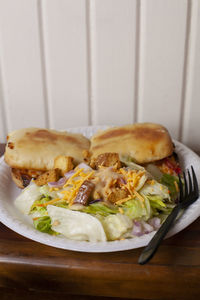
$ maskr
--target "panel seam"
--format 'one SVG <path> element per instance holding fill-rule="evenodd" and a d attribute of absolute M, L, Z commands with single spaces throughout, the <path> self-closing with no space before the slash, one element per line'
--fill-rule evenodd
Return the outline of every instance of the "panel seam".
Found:
<path fill-rule="evenodd" d="M 135 40 L 136 40 L 135 59 L 135 83 L 134 102 L 134 109 L 133 122 L 137 122 L 138 120 L 138 104 L 139 88 L 139 84 L 140 66 L 140 52 L 141 44 L 140 46 L 141 31 L 140 33 L 141 26 L 140 21 L 141 23 L 141 1 L 139 0 L 137 0 L 136 5 L 136 36 Z"/>
<path fill-rule="evenodd" d="M 43 14 L 43 9 L 42 5 L 43 1 L 42 0 L 38 0 L 37 4 L 38 12 L 38 19 L 39 39 L 40 49 L 41 67 L 42 79 L 43 87 L 42 85 L 43 93 L 44 106 L 45 116 L 45 125 L 48 129 L 50 126 L 50 121 L 49 102 L 47 83 L 47 76 L 46 63 L 45 50 L 44 33 Z"/>
<path fill-rule="evenodd" d="M 92 70 L 91 51 L 91 5 L 90 0 L 86 0 L 86 43 L 87 51 L 86 50 L 87 57 L 87 79 L 88 97 L 88 125 L 92 125 L 93 121 L 92 123 Z"/>
<path fill-rule="evenodd" d="M 184 124 L 185 114 L 186 100 L 186 96 L 188 88 L 189 67 L 190 59 L 190 51 L 191 51 L 190 47 L 191 41 L 190 42 L 191 34 L 191 18 L 192 6 L 192 2 L 189 0 L 188 0 L 187 4 L 187 8 L 186 27 L 186 33 L 184 51 L 184 60 L 183 73 L 182 82 L 181 101 L 180 114 L 179 133 L 179 140 L 182 141 L 183 137 Z"/>
<path fill-rule="evenodd" d="M 87 42 L 88 48 L 88 72 L 89 76 L 88 80 L 89 96 L 89 114 L 90 112 L 89 121 L 90 125 L 96 125 L 97 123 L 97 116 L 95 106 L 95 93 L 96 87 L 95 68 L 96 54 L 95 33 L 96 35 L 95 28 L 95 22 L 94 18 L 95 8 L 95 1 L 93 0 L 86 0 L 87 2 L 87 8 L 86 12 L 87 22 L 87 30 L 88 38 Z"/>

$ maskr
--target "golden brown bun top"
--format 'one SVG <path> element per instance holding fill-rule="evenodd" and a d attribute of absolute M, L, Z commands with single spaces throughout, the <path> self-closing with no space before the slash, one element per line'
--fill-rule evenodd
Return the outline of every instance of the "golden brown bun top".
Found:
<path fill-rule="evenodd" d="M 137 163 L 142 164 L 162 159 L 172 154 L 173 150 L 173 144 L 170 136 L 166 128 L 158 124 L 150 123 L 135 123 L 137 124 L 128 125 L 120 127 L 115 127 L 99 132 L 91 138 L 91 146 L 90 150 L 93 158 L 96 157 L 100 154 L 108 152 L 116 152 L 122 155 L 127 155 L 131 156 L 133 160 Z"/>
<path fill-rule="evenodd" d="M 77 164 L 83 161 L 83 150 L 88 150 L 90 146 L 90 142 L 87 138 L 80 134 L 77 134 L 52 130 L 37 128 L 28 128 L 24 129 L 20 129 L 12 132 L 8 135 L 8 139 L 6 147 L 5 156 L 5 162 L 13 168 L 20 168 L 42 170 L 48 170 L 53 168 L 54 164 L 54 159 L 59 155 L 64 155 L 73 157 L 76 165 Z"/>

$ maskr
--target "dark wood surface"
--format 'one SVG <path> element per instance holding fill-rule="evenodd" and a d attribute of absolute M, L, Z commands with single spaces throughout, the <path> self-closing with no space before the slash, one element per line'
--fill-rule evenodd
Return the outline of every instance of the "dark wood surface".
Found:
<path fill-rule="evenodd" d="M 75 299 L 86 300 L 94 299 L 99 300 L 105 300 L 109 297 L 129 299 L 199 299 L 200 295 L 200 218 L 186 229 L 174 236 L 164 241 L 154 258 L 146 265 L 142 266 L 138 265 L 137 261 L 142 249 L 131 250 L 120 252 L 100 254 L 74 252 L 58 249 L 40 244 L 21 236 L 0 223 L 0 299 L 4 300 L 11 299 L 60 299 L 58 298 L 77 300 Z M 2 151 L 2 145 L 0 149 Z"/>

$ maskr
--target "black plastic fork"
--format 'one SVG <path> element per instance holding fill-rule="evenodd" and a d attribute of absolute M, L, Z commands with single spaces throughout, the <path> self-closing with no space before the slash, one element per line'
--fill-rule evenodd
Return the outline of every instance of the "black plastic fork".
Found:
<path fill-rule="evenodd" d="M 183 172 L 183 179 L 184 183 L 182 183 L 182 179 L 181 179 L 180 175 L 178 175 L 179 179 L 179 201 L 165 221 L 156 233 L 147 246 L 142 252 L 139 258 L 138 263 L 142 265 L 146 263 L 153 257 L 157 250 L 160 244 L 166 235 L 173 224 L 178 214 L 182 209 L 186 209 L 186 208 L 197 200 L 199 196 L 199 192 L 197 179 L 194 170 L 192 166 L 191 167 L 192 173 L 192 177 L 188 169 L 188 181 L 186 178 L 185 172 Z"/>

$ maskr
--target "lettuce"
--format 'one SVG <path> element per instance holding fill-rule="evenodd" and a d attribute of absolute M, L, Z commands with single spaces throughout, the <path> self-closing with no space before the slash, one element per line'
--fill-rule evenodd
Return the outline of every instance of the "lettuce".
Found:
<path fill-rule="evenodd" d="M 37 213 L 35 212 L 39 212 L 42 214 L 40 215 L 45 215 L 46 211 L 46 207 L 38 206 L 38 204 L 43 204 L 49 201 L 51 199 L 48 197 L 43 197 L 40 199 L 35 201 L 32 206 L 30 212 L 30 214 Z"/>
<path fill-rule="evenodd" d="M 102 216 L 107 216 L 111 214 L 116 214 L 118 212 L 118 208 L 112 207 L 108 207 L 107 205 L 97 202 L 99 203 L 95 203 L 91 204 L 90 205 L 85 207 L 82 211 L 86 213 L 93 214 L 98 214 Z"/>
<path fill-rule="evenodd" d="M 164 207 L 165 209 L 166 205 L 163 201 L 163 198 L 159 195 L 146 195 L 146 196 L 150 202 L 150 204 L 151 206 L 159 209 Z"/>
<path fill-rule="evenodd" d="M 132 199 L 126 202 L 122 207 L 123 210 L 125 215 L 132 219 L 137 219 L 144 218 L 142 219 L 147 220 L 150 218 L 151 214 L 151 209 L 150 204 L 148 199 L 144 197 L 144 202 L 142 202 L 138 199 Z"/>
<path fill-rule="evenodd" d="M 127 166 L 134 170 L 138 170 L 145 171 L 145 168 L 135 163 L 131 157 L 127 155 L 120 155 L 120 161 L 124 163 Z"/>
<path fill-rule="evenodd" d="M 57 233 L 51 229 L 51 220 L 49 216 L 42 216 L 44 217 L 40 217 L 35 220 L 33 220 L 34 227 L 41 232 L 42 232 L 55 235 L 55 234 L 59 234 Z"/>
<path fill-rule="evenodd" d="M 123 210 L 125 215 L 132 219 L 142 219 L 146 221 L 153 216 L 155 216 L 161 213 L 169 214 L 174 206 L 174 205 L 169 204 L 164 202 L 164 199 L 162 195 L 154 195 L 141 193 L 142 197 L 144 198 L 144 202 L 142 202 L 138 199 L 137 198 L 129 200 L 121 206 Z"/>
<path fill-rule="evenodd" d="M 48 202 L 50 199 L 50 197 L 43 197 L 40 199 L 35 201 L 32 206 L 29 214 L 30 214 L 32 218 L 36 218 L 45 216 L 47 215 L 47 211 L 46 207 L 39 206 L 38 204 L 42 204 Z"/>
<path fill-rule="evenodd" d="M 53 229 L 70 239 L 82 241 L 88 241 L 95 242 L 102 241 L 102 242 L 106 241 L 106 236 L 103 227 L 101 223 L 97 218 L 93 216 L 79 211 L 75 211 L 59 207 L 52 205 L 48 205 L 47 210 L 52 222 L 52 229 Z"/>
<path fill-rule="evenodd" d="M 32 206 L 35 201 L 40 199 L 41 197 L 40 188 L 36 185 L 33 183 L 26 187 L 16 199 L 15 202 L 16 207 L 20 210 L 23 214 L 28 215 L 30 211 Z"/>
<path fill-rule="evenodd" d="M 51 198 L 47 196 L 45 197 L 41 196 L 41 198 L 40 199 L 35 201 L 32 206 L 32 208 L 33 208 L 39 204 L 43 204 L 51 200 Z"/>
<path fill-rule="evenodd" d="M 45 207 L 37 206 L 35 206 L 31 209 L 30 214 L 33 216 L 31 217 L 36 217 L 45 216 L 47 213 L 47 211 Z"/>
<path fill-rule="evenodd" d="M 133 224 L 131 220 L 126 215 L 118 214 L 120 213 L 114 215 L 110 215 L 106 217 L 101 221 L 105 232 L 108 240 L 115 240 L 120 238 L 125 233 L 130 229 L 132 228 Z"/>
<path fill-rule="evenodd" d="M 152 209 L 153 215 L 158 215 L 159 213 L 163 213 L 168 215 L 172 210 L 174 206 L 174 205 L 169 203 L 165 203 L 163 202 L 164 200 L 161 196 L 157 195 L 147 195 L 145 196 L 149 201 Z"/>
<path fill-rule="evenodd" d="M 40 187 L 40 193 L 46 197 L 49 197 L 49 190 L 48 185 L 44 185 Z"/>
<path fill-rule="evenodd" d="M 163 199 L 165 199 L 170 201 L 170 196 L 168 190 L 168 188 L 166 186 L 159 183 L 154 180 L 154 184 L 149 184 L 145 183 L 145 184 L 140 191 L 141 194 L 144 195 L 157 195 L 161 197 L 163 201 Z"/>
<path fill-rule="evenodd" d="M 152 175 L 155 180 L 160 181 L 160 180 L 163 175 L 163 174 L 160 170 L 155 164 L 151 163 L 150 163 L 146 165 L 146 170 Z"/>
<path fill-rule="evenodd" d="M 61 201 L 54 203 L 53 205 L 58 207 L 65 208 L 65 209 L 69 208 L 69 204 L 65 201 L 63 201 L 59 202 Z"/>
<path fill-rule="evenodd" d="M 50 186 L 49 188 L 48 184 L 44 185 L 40 187 L 40 192 L 44 197 L 57 198 L 57 192 L 55 191 L 50 192 Z"/>
<path fill-rule="evenodd" d="M 179 184 L 179 178 L 177 176 L 173 176 L 168 174 L 164 174 L 161 179 L 160 181 L 163 185 L 167 186 L 170 192 L 171 199 L 176 199 L 178 195 L 178 191 L 177 190 L 174 182 L 177 182 L 175 183 Z"/>

